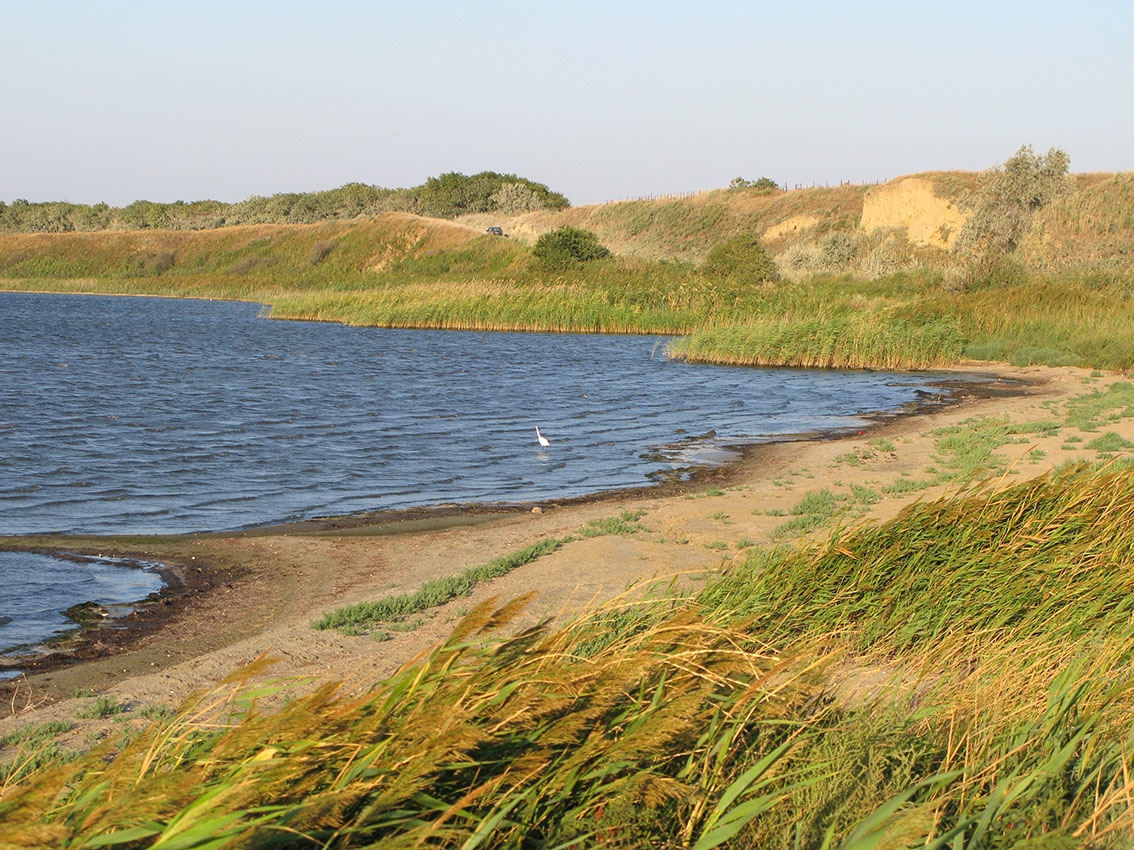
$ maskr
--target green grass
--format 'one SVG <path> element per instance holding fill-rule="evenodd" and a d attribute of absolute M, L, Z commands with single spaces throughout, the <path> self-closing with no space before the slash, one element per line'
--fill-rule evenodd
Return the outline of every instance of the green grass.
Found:
<path fill-rule="evenodd" d="M 411 630 L 424 621 L 412 621 L 410 626 L 404 622 L 413 615 L 445 604 L 457 598 L 469 595 L 477 585 L 504 575 L 519 567 L 556 550 L 578 538 L 569 536 L 561 538 L 549 538 L 457 574 L 427 581 L 416 591 L 388 596 L 378 600 L 358 603 L 329 612 L 311 625 L 318 630 L 335 629 L 349 635 L 364 634 L 380 626 L 399 631 Z M 608 535 L 633 534 L 647 530 L 638 522 L 645 512 L 628 510 L 615 517 L 590 520 L 578 531 L 581 537 L 590 538 Z"/>
<path fill-rule="evenodd" d="M 1074 363 L 1109 369 L 1134 368 L 1134 310 L 1123 286 L 1094 286 L 1068 278 L 1040 277 L 1012 286 L 957 293 L 943 289 L 939 275 L 923 270 L 863 281 L 845 277 L 755 286 L 741 279 L 708 279 L 686 263 L 616 257 L 553 276 L 536 271 L 525 245 L 443 225 L 390 216 L 301 226 L 267 225 L 192 232 L 41 234 L 0 236 L 0 285 L 9 288 L 244 299 L 268 303 L 271 316 L 396 327 L 684 334 L 672 347 L 672 356 L 719 363 L 893 369 L 954 365 L 971 356 L 1016 362 Z"/>
<path fill-rule="evenodd" d="M 102 695 L 98 695 L 93 702 L 79 709 L 74 715 L 78 718 L 101 719 L 128 711 L 128 706 L 119 703 L 112 698 Z"/>
<path fill-rule="evenodd" d="M 852 629 L 858 647 L 901 651 L 945 637 L 952 629 L 965 633 L 1005 632 L 1017 638 L 1041 634 L 1074 642 L 1101 625 L 1122 632 L 1134 607 L 1134 578 L 1125 574 L 1124 560 L 1134 556 L 1134 526 L 1123 526 L 1134 517 L 1134 477 L 1125 471 L 1101 474 L 1078 464 L 1050 479 L 1044 478 L 997 493 L 911 506 L 896 520 L 879 529 L 866 528 L 854 533 L 852 542 L 833 543 L 818 559 L 810 552 L 781 555 L 772 563 L 757 563 L 749 575 L 733 574 L 710 591 L 705 604 L 732 611 L 741 620 L 758 614 L 778 634 Z M 1071 546 L 1081 547 L 1072 562 L 1066 556 Z"/>
<path fill-rule="evenodd" d="M 1102 452 L 1109 452 L 1126 451 L 1134 449 L 1134 442 L 1129 441 L 1112 431 L 1108 431 L 1099 437 L 1093 440 L 1087 444 L 1086 448 Z"/>
<path fill-rule="evenodd" d="M 639 522 L 645 511 L 631 511 L 627 510 L 616 517 L 588 520 L 580 531 L 581 536 L 588 538 L 610 535 L 622 535 L 633 534 L 646 530 Z"/>
<path fill-rule="evenodd" d="M 390 623 L 470 594 L 478 584 L 501 576 L 544 555 L 557 550 L 565 543 L 564 539 L 549 538 L 504 556 L 497 557 L 484 564 L 470 568 L 457 575 L 426 581 L 416 592 L 392 595 L 375 601 L 358 603 L 329 612 L 311 625 L 318 630 L 335 629 L 348 634 L 361 634 L 380 625 Z"/>

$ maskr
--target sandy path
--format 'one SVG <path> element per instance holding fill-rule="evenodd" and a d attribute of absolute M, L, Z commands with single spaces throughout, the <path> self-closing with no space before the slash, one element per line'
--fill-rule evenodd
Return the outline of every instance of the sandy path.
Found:
<path fill-rule="evenodd" d="M 483 522 L 394 535 L 365 527 L 341 531 L 274 533 L 181 539 L 144 549 L 150 556 L 174 560 L 212 582 L 163 628 L 143 637 L 133 649 L 57 671 L 29 676 L 9 696 L 0 736 L 18 725 L 61 719 L 78 724 L 71 738 L 83 746 L 114 727 L 116 721 L 74 719 L 90 699 L 72 696 L 80 689 L 104 693 L 127 708 L 126 719 L 146 706 L 173 705 L 266 652 L 278 660 L 270 675 L 307 677 L 307 683 L 346 679 L 361 688 L 378 681 L 445 636 L 465 610 L 493 595 L 510 598 L 538 590 L 525 621 L 575 612 L 649 579 L 681 575 L 683 581 L 699 581 L 744 554 L 738 543 L 766 546 L 778 540 L 772 534 L 803 495 L 824 487 L 845 495 L 852 485 L 876 490 L 902 479 L 926 478 L 926 469 L 938 463 L 932 430 L 980 415 L 1008 416 L 1013 423 L 1050 419 L 1066 399 L 1109 386 L 1122 376 L 1091 374 L 1083 369 L 1003 368 L 997 374 L 1028 382 L 1024 395 L 968 399 L 947 409 L 897 420 L 861 435 L 836 440 L 783 443 L 761 448 L 728 473 L 727 480 L 684 493 L 636 492 L 610 500 L 487 517 Z M 474 590 L 474 594 L 425 613 L 421 626 L 383 641 L 310 628 L 311 621 L 334 607 L 415 589 L 426 579 L 450 575 L 545 538 L 575 532 L 589 520 L 610 517 L 626 510 L 645 512 L 640 521 L 647 532 L 581 539 Z M 1090 437 L 1071 445 L 1057 434 L 1000 448 L 1011 464 L 1007 482 L 1042 474 L 1071 457 L 1095 458 L 1098 453 L 1084 448 Z M 932 499 L 946 490 L 940 487 L 902 496 L 886 496 L 847 522 L 886 520 L 915 499 Z M 1106 426 L 1134 441 L 1134 418 Z M 894 451 L 869 443 L 884 438 Z"/>

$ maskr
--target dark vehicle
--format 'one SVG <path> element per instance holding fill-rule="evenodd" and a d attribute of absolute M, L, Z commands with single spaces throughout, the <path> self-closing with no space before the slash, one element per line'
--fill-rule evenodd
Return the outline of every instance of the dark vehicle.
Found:
<path fill-rule="evenodd" d="M 487 228 L 487 233 L 498 236 L 505 236 L 505 235 L 501 227 L 497 226 L 494 226 Z"/>

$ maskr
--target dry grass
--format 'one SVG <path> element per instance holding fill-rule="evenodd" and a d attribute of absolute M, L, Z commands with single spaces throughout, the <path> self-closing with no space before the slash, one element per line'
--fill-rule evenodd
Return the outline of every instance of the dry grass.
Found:
<path fill-rule="evenodd" d="M 1040 272 L 1055 273 L 1067 270 L 1121 273 L 1129 278 L 1131 274 L 1130 264 L 1134 259 L 1134 172 L 1116 174 L 1078 175 L 1074 192 L 1053 202 L 1038 214 L 1032 229 L 1020 249 L 1020 257 L 1028 267 Z"/>
<path fill-rule="evenodd" d="M 1134 840 L 1134 759 L 1130 569 L 1134 555 L 1134 474 L 1081 467 L 1008 489 L 970 493 L 912 508 L 884 527 L 845 533 L 826 544 L 790 553 L 760 553 L 692 597 L 666 591 L 653 601 L 618 600 L 556 631 L 536 627 L 500 637 L 524 602 L 480 605 L 442 645 L 363 696 L 351 698 L 332 685 L 266 713 L 255 702 L 273 689 L 249 685 L 257 665 L 131 740 L 117 739 L 66 764 L 54 753 L 24 751 L 0 786 L 0 840 L 5 846 L 242 847 L 518 847 L 541 846 L 835 848 L 1128 848 Z"/>

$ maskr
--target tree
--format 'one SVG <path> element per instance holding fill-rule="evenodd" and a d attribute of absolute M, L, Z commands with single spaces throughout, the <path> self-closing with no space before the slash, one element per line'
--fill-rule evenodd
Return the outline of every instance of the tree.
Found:
<path fill-rule="evenodd" d="M 569 226 L 564 226 L 552 231 L 546 232 L 539 237 L 533 249 L 533 255 L 537 260 L 540 268 L 545 271 L 559 271 L 591 261 L 608 257 L 611 252 L 599 242 L 598 238 L 593 232 Z"/>
<path fill-rule="evenodd" d="M 545 205 L 537 193 L 520 182 L 506 183 L 490 197 L 492 209 L 503 214 L 518 214 L 543 209 Z"/>
<path fill-rule="evenodd" d="M 735 177 L 729 184 L 729 190 L 740 190 L 753 189 L 762 192 L 769 192 L 778 190 L 779 186 L 775 181 L 767 177 L 761 177 L 754 181 L 751 181 L 741 177 Z"/>
<path fill-rule="evenodd" d="M 456 172 L 450 172 L 429 178 L 417 191 L 422 213 L 429 216 L 450 218 L 469 213 L 488 212 L 495 210 L 493 197 L 509 185 L 516 185 L 530 191 L 540 203 L 540 208 L 564 208 L 570 204 L 563 195 L 550 191 L 547 186 L 515 175 L 485 171 L 469 176 Z"/>
<path fill-rule="evenodd" d="M 167 216 L 166 205 L 144 200 L 138 200 L 125 207 L 119 212 L 118 219 L 127 229 L 156 229 L 165 227 L 167 223 Z"/>
<path fill-rule="evenodd" d="M 741 234 L 715 246 L 710 252 L 701 269 L 702 274 L 710 277 L 739 279 L 751 282 L 776 281 L 780 276 L 775 263 L 755 236 L 751 234 Z"/>
<path fill-rule="evenodd" d="M 1066 152 L 1053 148 L 1041 156 L 1036 154 L 1030 145 L 1024 145 L 1001 166 L 987 170 L 981 175 L 971 213 L 958 237 L 955 249 L 965 268 L 970 282 L 984 278 L 1013 251 L 1031 228 L 1035 213 L 1069 189 L 1068 173 L 1070 160 Z"/>

